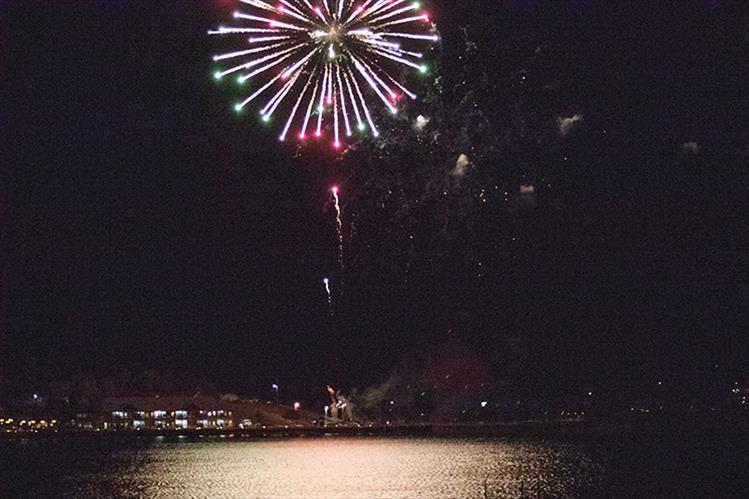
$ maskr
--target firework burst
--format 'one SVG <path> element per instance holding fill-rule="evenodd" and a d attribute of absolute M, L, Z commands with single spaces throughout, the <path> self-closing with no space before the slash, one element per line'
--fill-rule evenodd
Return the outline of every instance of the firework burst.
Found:
<path fill-rule="evenodd" d="M 214 56 L 214 61 L 226 65 L 214 73 L 217 80 L 233 75 L 240 84 L 255 83 L 251 94 L 236 104 L 235 109 L 239 113 L 256 100 L 261 101 L 260 116 L 262 121 L 270 122 L 282 106 L 286 111 L 279 140 L 286 140 L 293 126 L 301 142 L 311 135 L 320 138 L 332 128 L 334 149 L 341 148 L 343 137 L 369 130 L 374 137 L 380 136 L 373 118 L 373 101 L 381 104 L 392 114 L 397 114 L 399 101 L 405 96 L 416 100 L 416 94 L 407 88 L 398 78 L 401 69 L 413 70 L 423 75 L 429 71 L 422 51 L 438 40 L 428 15 L 421 10 L 421 3 L 407 0 L 279 0 L 273 4 L 258 0 L 240 0 L 245 10 L 233 12 L 238 25 L 210 30 L 208 34 L 241 37 L 248 43 L 243 49 Z"/>

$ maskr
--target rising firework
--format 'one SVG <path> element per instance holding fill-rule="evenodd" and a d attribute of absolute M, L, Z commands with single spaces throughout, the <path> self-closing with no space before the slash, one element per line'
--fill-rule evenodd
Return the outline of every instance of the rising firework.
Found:
<path fill-rule="evenodd" d="M 331 189 L 334 205 L 336 212 L 336 228 L 338 243 L 338 260 L 340 268 L 343 269 L 343 234 L 342 217 L 342 213 L 339 196 L 338 195 L 338 186 L 333 186 Z"/>
<path fill-rule="evenodd" d="M 324 285 L 327 297 L 329 313 L 331 317 L 331 319 L 334 318 L 334 314 L 332 298 L 332 294 L 330 286 L 330 279 L 326 277 L 323 280 L 323 285 Z"/>
<path fill-rule="evenodd" d="M 398 79 L 399 68 L 415 70 L 423 75 L 429 71 L 422 51 L 438 39 L 427 14 L 422 11 L 419 2 L 404 0 L 280 0 L 273 4 L 258 0 L 239 0 L 247 11 L 236 11 L 233 16 L 239 25 L 211 30 L 209 34 L 241 37 L 249 44 L 243 49 L 214 56 L 214 61 L 228 64 L 215 72 L 216 80 L 235 74 L 238 83 L 257 82 L 254 91 L 234 107 L 237 113 L 265 94 L 260 110 L 260 118 L 268 123 L 286 100 L 288 112 L 279 139 L 285 141 L 292 126 L 298 129 L 297 137 L 303 141 L 311 134 L 320 138 L 327 127 L 333 130 L 335 148 L 341 148 L 342 135 L 349 137 L 356 131 L 365 132 L 368 128 L 376 138 L 379 133 L 372 116 L 371 101 L 379 101 L 393 114 L 398 113 L 397 104 L 405 95 L 414 100 L 417 96 Z"/>

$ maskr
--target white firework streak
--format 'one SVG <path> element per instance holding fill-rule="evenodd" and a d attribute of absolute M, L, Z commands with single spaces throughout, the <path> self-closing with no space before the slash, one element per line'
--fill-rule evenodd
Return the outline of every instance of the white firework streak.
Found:
<path fill-rule="evenodd" d="M 337 229 L 337 233 L 339 245 L 339 265 L 343 270 L 343 234 L 342 217 L 342 213 L 339 199 L 337 190 L 338 189 L 334 188 L 333 193 L 336 212 Z"/>
<path fill-rule="evenodd" d="M 305 85 L 302 91 L 299 95 L 297 100 L 289 117 L 281 135 L 280 134 L 279 140 L 284 141 L 295 116 L 300 105 L 303 97 L 306 94 L 307 90 L 312 82 L 314 76 L 314 72 L 311 72 Z"/>
<path fill-rule="evenodd" d="M 375 137 L 379 137 L 379 132 L 376 127 L 372 118 L 368 107 L 362 93 L 358 83 L 353 73 L 350 68 L 346 68 L 348 73 L 348 76 L 353 83 L 360 101 L 360 103 L 373 134 Z"/>
<path fill-rule="evenodd" d="M 318 116 L 317 129 L 315 135 L 317 137 L 321 137 L 322 133 L 322 126 L 324 111 L 325 99 L 328 86 L 327 81 L 328 80 L 329 68 L 327 62 L 325 65 L 325 69 L 322 81 L 322 86 L 320 94 L 318 109 Z"/>
<path fill-rule="evenodd" d="M 340 95 L 342 108 L 342 112 L 346 129 L 346 134 L 350 137 L 352 133 L 347 110 L 346 105 L 346 95 L 343 89 L 340 73 L 340 66 L 336 66 L 336 76 L 338 87 L 340 90 Z"/>
<path fill-rule="evenodd" d="M 236 103 L 235 110 L 239 112 L 264 93 L 269 92 L 270 96 L 260 110 L 260 117 L 267 122 L 275 112 L 288 112 L 278 140 L 285 141 L 291 129 L 300 140 L 305 140 L 312 116 L 317 113 L 315 136 L 322 137 L 324 129 L 333 131 L 333 147 L 340 148 L 343 135 L 350 137 L 355 131 L 364 132 L 368 128 L 375 137 L 380 136 L 373 118 L 371 102 L 381 102 L 391 114 L 397 113 L 396 105 L 402 94 L 416 100 L 416 94 L 408 89 L 400 78 L 408 69 L 423 74 L 429 71 L 424 59 L 424 51 L 440 38 L 434 33 L 428 15 L 421 10 L 421 3 L 408 0 L 237 0 L 240 8 L 232 14 L 235 26 L 223 26 L 207 31 L 211 35 L 236 39 L 245 45 L 212 57 L 216 64 L 229 64 L 217 69 L 214 74 L 217 81 L 235 72 L 239 83 L 250 81 L 256 87 L 250 95 Z M 325 117 L 327 110 L 332 114 L 332 119 Z"/>
<path fill-rule="evenodd" d="M 351 103 L 354 109 L 355 114 L 357 121 L 357 128 L 361 131 L 365 130 L 365 126 L 363 122 L 360 114 L 358 105 L 356 101 L 348 75 L 344 72 L 343 78 L 346 85 Z"/>

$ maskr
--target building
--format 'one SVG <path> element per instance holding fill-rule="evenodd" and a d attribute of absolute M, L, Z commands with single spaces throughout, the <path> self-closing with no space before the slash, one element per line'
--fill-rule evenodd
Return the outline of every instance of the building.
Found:
<path fill-rule="evenodd" d="M 110 430 L 190 430 L 234 428 L 235 424 L 233 407 L 236 403 L 224 401 L 218 398 L 198 395 L 191 397 L 136 397 L 106 398 L 102 400 L 101 412 L 104 417 L 103 429 Z"/>
<path fill-rule="evenodd" d="M 36 432 L 45 431 L 54 431 L 58 429 L 60 425 L 57 419 L 44 417 L 26 416 L 18 417 L 0 417 L 0 433 Z"/>
<path fill-rule="evenodd" d="M 311 424 L 315 414 L 302 410 L 297 406 L 288 407 L 257 400 L 241 400 L 235 396 L 222 396 L 195 395 L 191 396 L 145 397 L 120 397 L 103 399 L 98 414 L 86 414 L 76 423 L 76 427 L 84 429 L 119 430 L 214 430 L 271 426 L 295 425 L 303 423 Z"/>

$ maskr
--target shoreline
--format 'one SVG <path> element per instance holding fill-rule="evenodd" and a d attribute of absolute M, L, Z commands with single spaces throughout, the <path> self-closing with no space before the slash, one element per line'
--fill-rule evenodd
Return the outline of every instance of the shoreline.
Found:
<path fill-rule="evenodd" d="M 273 426 L 239 429 L 183 430 L 130 430 L 108 431 L 70 430 L 66 429 L 0 433 L 0 440 L 53 437 L 96 438 L 195 438 L 282 439 L 340 437 L 364 437 L 479 438 L 524 437 L 575 437 L 705 435 L 749 435 L 749 416 L 649 421 L 582 420 L 566 421 L 523 421 L 499 423 L 462 423 L 383 425 L 309 426 Z"/>

